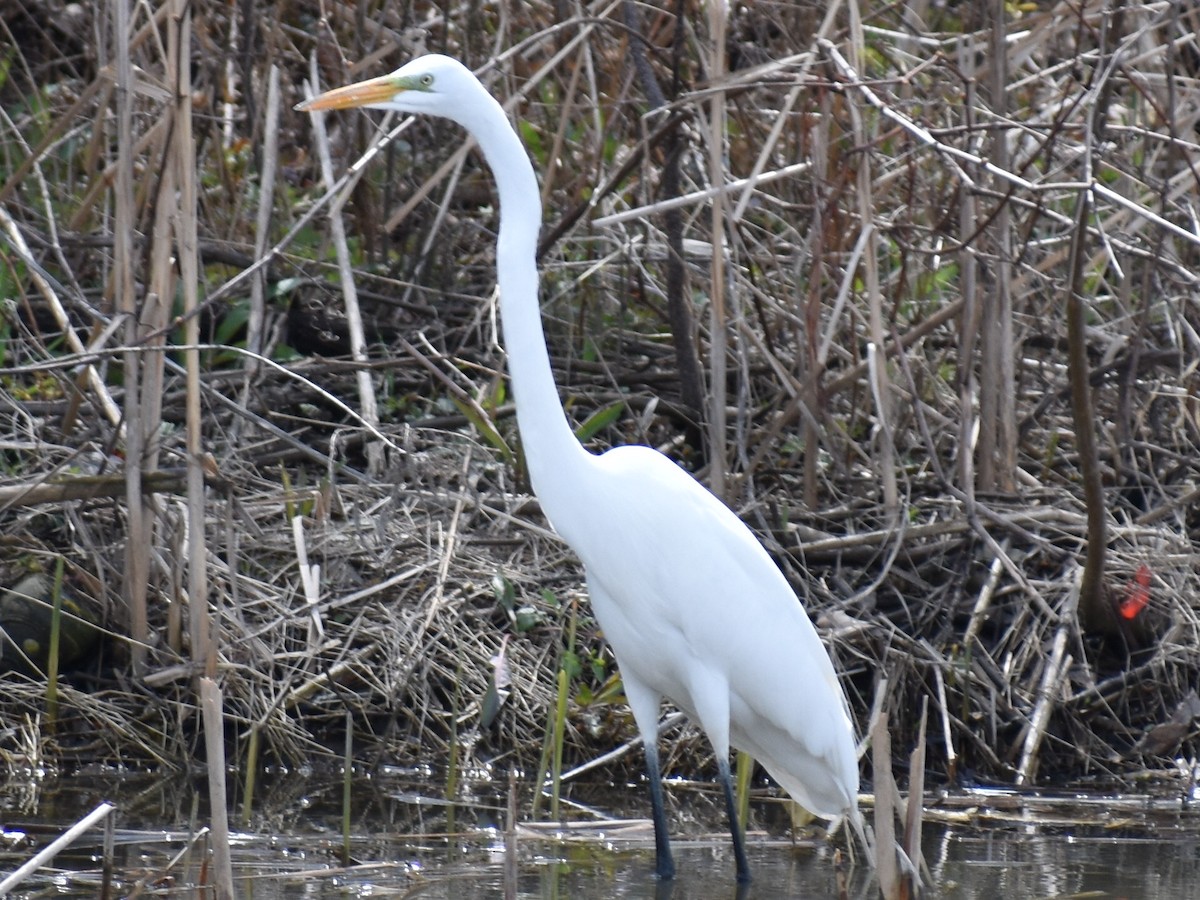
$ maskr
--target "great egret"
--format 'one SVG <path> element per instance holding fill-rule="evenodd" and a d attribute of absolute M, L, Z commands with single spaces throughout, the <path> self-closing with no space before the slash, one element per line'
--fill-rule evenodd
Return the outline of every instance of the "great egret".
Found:
<path fill-rule="evenodd" d="M 438 115 L 456 121 L 475 138 L 495 177 L 500 209 L 497 266 L 501 316 L 518 423 L 532 485 L 548 520 L 583 562 L 594 613 L 615 654 L 628 700 L 644 743 L 656 839 L 656 871 L 661 880 L 674 877 L 656 741 L 661 700 L 665 696 L 702 727 L 712 745 L 729 816 L 739 882 L 750 878 L 736 813 L 729 763 L 730 745 L 749 752 L 798 803 L 824 818 L 849 817 L 862 833 L 857 801 L 859 775 L 848 705 L 826 650 L 787 580 L 745 524 L 731 510 L 670 459 L 647 446 L 622 446 L 594 456 L 577 442 L 559 401 L 540 319 L 535 253 L 541 220 L 538 185 L 531 162 L 502 108 L 465 66 L 446 56 L 427 54 L 390 74 L 333 90 L 298 105 L 304 111 L 362 107 Z"/>

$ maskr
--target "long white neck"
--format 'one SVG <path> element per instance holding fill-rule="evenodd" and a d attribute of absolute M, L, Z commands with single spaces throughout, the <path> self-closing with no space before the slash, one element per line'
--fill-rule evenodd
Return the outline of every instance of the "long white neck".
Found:
<path fill-rule="evenodd" d="M 489 102 L 465 124 L 475 137 L 493 173 L 499 194 L 500 228 L 497 249 L 497 264 L 503 334 L 522 444 L 532 483 L 548 519 L 562 531 L 573 504 L 565 492 L 589 457 L 570 428 L 556 390 L 541 320 L 536 252 L 541 219 L 540 193 L 533 168 L 522 144 L 499 104 L 488 95 Z"/>

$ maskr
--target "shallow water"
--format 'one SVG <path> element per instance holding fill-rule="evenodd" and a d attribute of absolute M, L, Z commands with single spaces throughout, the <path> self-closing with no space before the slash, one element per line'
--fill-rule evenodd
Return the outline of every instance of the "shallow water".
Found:
<path fill-rule="evenodd" d="M 670 885 L 654 881 L 652 830 L 643 819 L 599 820 L 596 809 L 640 810 L 642 791 L 580 786 L 574 789 L 568 826 L 527 823 L 517 828 L 515 866 L 506 847 L 503 798 L 481 788 L 471 802 L 451 808 L 413 783 L 365 778 L 355 783 L 350 865 L 341 862 L 340 785 L 289 778 L 275 780 L 263 796 L 264 814 L 231 841 L 238 895 L 256 900 L 307 898 L 419 897 L 472 900 L 508 896 L 523 898 L 774 898 L 836 895 L 834 851 L 821 841 L 792 844 L 779 803 L 755 802 L 748 850 L 755 882 L 739 892 L 728 839 L 710 786 L 676 782 L 670 788 L 678 878 Z M 1177 899 L 1194 897 L 1200 880 L 1200 815 L 1173 798 L 1073 797 L 1049 799 L 1006 791 L 932 799 L 922 844 L 930 874 L 928 897 L 960 898 L 1097 896 Z M 142 779 L 103 780 L 92 777 L 26 785 L 14 793 L 11 782 L 1 794 L 0 879 L 13 870 L 106 797 L 117 804 L 113 896 L 194 897 L 204 875 L 205 840 L 190 840 L 187 822 L 203 812 L 203 791 L 190 785 Z M 97 828 L 23 883 L 10 897 L 96 898 L 100 894 L 103 833 Z M 877 897 L 861 870 L 850 881 L 850 897 Z"/>

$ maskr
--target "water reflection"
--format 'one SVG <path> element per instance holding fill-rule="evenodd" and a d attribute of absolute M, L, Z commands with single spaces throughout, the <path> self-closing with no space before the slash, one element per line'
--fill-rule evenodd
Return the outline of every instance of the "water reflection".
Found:
<path fill-rule="evenodd" d="M 1047 829 L 1032 826 L 981 831 L 941 828 L 928 831 L 924 850 L 942 895 L 959 884 L 969 897 L 1003 896 L 1042 897 L 1094 896 L 1139 898 L 1150 897 L 1177 900 L 1196 896 L 1196 886 L 1200 881 L 1200 843 L 1196 835 L 1197 822 L 1190 818 L 1148 833 L 1139 826 L 1125 828 Z"/>
<path fill-rule="evenodd" d="M 653 833 L 649 823 L 630 819 L 602 820 L 577 805 L 571 824 L 505 829 L 505 802 L 482 789 L 452 815 L 446 803 L 414 786 L 358 782 L 350 865 L 342 862 L 338 788 L 291 779 L 267 788 L 257 820 L 233 842 L 239 897 L 262 900 L 420 896 L 432 900 L 491 898 L 644 898 L 648 900 L 760 900 L 837 894 L 833 854 L 829 846 L 792 845 L 773 804 L 758 805 L 748 849 L 755 882 L 743 887 L 736 885 L 731 851 L 719 808 L 706 791 L 674 787 L 678 880 L 665 884 L 654 881 Z M 1051 808 L 972 809 L 961 824 L 932 823 L 926 826 L 924 848 L 933 883 L 927 896 L 963 898 L 1086 896 L 1189 898 L 1200 881 L 1200 817 L 1170 805 L 1100 803 L 1087 815 Z M 202 785 L 105 783 L 94 778 L 43 786 L 38 804 L 9 801 L 3 809 L 0 873 L 11 872 L 103 796 L 116 801 L 119 809 L 114 857 L 118 896 L 142 893 L 171 898 L 193 897 L 204 880 L 205 844 L 189 832 L 188 822 L 204 821 Z M 98 894 L 102 835 L 91 833 L 10 897 L 95 898 Z M 619 810 L 625 801 L 640 812 L 640 797 L 597 793 L 586 801 L 594 809 Z M 851 898 L 874 898 L 877 889 L 859 871 L 849 884 Z"/>

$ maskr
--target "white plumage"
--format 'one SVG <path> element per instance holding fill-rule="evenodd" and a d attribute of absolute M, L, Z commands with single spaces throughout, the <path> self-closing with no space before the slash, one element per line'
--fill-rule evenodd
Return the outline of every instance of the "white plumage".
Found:
<path fill-rule="evenodd" d="M 728 759 L 731 746 L 748 751 L 801 805 L 824 817 L 848 816 L 862 828 L 857 806 L 858 772 L 853 731 L 845 698 L 825 649 L 790 585 L 751 532 L 724 504 L 670 460 L 646 446 L 624 446 L 593 456 L 575 440 L 558 399 L 540 320 L 535 252 L 541 220 L 538 186 L 530 161 L 501 107 L 468 69 L 453 59 L 432 54 L 412 61 L 392 74 L 329 92 L 300 106 L 310 110 L 365 106 L 448 117 L 462 125 L 477 141 L 493 171 L 500 198 L 501 221 L 497 258 L 502 323 L 523 446 L 535 491 L 550 522 L 583 562 L 594 613 L 615 653 L 631 708 L 644 739 L 656 830 L 657 874 L 666 880 L 674 875 L 662 800 L 656 743 L 660 701 L 666 696 L 702 726 L 713 747 L 729 809 L 739 880 L 750 879 L 733 803 Z"/>

